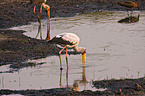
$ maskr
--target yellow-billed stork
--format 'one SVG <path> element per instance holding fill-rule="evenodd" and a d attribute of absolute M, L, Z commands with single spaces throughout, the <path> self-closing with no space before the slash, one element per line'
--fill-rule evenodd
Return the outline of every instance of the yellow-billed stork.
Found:
<path fill-rule="evenodd" d="M 41 18 L 42 10 L 42 6 L 47 12 L 47 35 L 46 40 L 50 40 L 50 6 L 49 6 L 45 4 L 47 0 L 30 0 L 30 2 L 34 4 L 34 10 L 33 11 L 36 16 L 37 16 L 38 20 L 38 21 L 40 24 L 41 26 Z M 36 7 L 36 5 L 39 5 L 37 4 L 41 4 L 40 13 L 40 18 L 38 15 L 35 11 Z"/>
<path fill-rule="evenodd" d="M 48 41 L 51 43 L 58 44 L 64 47 L 63 48 L 63 49 L 59 51 L 60 66 L 61 68 L 60 67 L 61 71 L 63 69 L 62 66 L 61 57 L 61 53 L 66 47 L 66 55 L 67 69 L 68 67 L 68 62 L 67 53 L 67 49 L 70 48 L 74 49 L 74 51 L 78 53 L 81 52 L 82 54 L 82 64 L 85 64 L 86 60 L 86 48 L 82 47 L 78 47 L 78 46 L 80 39 L 76 34 L 70 33 L 63 33 L 58 35 L 57 35 L 53 38 L 51 39 L 53 40 Z"/>

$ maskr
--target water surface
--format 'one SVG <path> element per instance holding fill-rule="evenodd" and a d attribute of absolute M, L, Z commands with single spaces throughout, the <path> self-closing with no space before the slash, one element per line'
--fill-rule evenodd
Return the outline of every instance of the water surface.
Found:
<path fill-rule="evenodd" d="M 81 83 L 82 79 L 82 74 L 83 70 L 81 62 L 81 55 L 72 55 L 68 56 L 69 61 L 68 78 L 68 84 L 71 88 L 74 83 L 78 81 L 80 90 L 87 89 L 96 90 L 92 88 L 91 81 L 94 80 L 112 79 L 113 78 L 117 79 L 130 78 L 137 78 L 145 76 L 145 58 L 144 60 L 145 54 L 145 11 L 139 12 L 135 12 L 134 15 L 137 16 L 140 12 L 140 18 L 139 22 L 128 24 L 117 23 L 119 20 L 127 17 L 126 12 L 114 12 L 110 11 L 108 12 L 100 12 L 90 13 L 79 15 L 74 17 L 58 18 L 51 18 L 51 38 L 60 33 L 69 32 L 77 34 L 81 40 L 79 46 L 86 47 L 87 51 L 86 69 L 86 73 L 87 83 Z M 38 65 L 34 67 L 26 67 L 12 73 L 6 72 L 8 70 L 14 70 L 9 68 L 9 65 L 7 65 L 0 67 L 1 72 L 0 75 L 0 88 L 3 89 L 41 89 L 60 88 L 60 81 L 61 73 L 59 63 L 59 56 L 50 56 L 42 59 L 33 60 L 29 60 L 29 62 L 34 62 L 37 64 L 43 62 L 45 64 Z M 27 25 L 11 28 L 17 30 L 23 30 L 27 31 L 25 35 L 35 38 L 38 30 L 38 22 Z M 62 77 L 61 81 L 62 85 L 61 87 L 66 87 L 67 84 L 66 79 L 67 71 L 65 59 L 65 55 L 62 55 L 62 61 L 64 69 L 62 72 Z M 46 36 L 46 21 L 43 19 L 42 34 L 44 40 Z"/>

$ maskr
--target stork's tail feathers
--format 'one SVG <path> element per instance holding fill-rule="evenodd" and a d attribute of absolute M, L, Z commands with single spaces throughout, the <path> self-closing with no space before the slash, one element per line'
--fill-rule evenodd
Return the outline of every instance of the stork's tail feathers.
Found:
<path fill-rule="evenodd" d="M 60 41 L 55 37 L 53 38 L 52 39 L 48 41 L 48 43 L 53 44 L 60 44 L 56 42 Z"/>

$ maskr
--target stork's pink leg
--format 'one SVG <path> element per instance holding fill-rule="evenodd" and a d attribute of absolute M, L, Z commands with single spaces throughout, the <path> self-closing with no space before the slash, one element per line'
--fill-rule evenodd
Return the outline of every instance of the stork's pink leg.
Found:
<path fill-rule="evenodd" d="M 67 49 L 69 48 L 66 48 L 66 58 L 67 68 L 66 77 L 67 87 L 68 89 L 68 62 L 67 53 Z"/>
<path fill-rule="evenodd" d="M 41 3 L 40 12 L 40 18 L 42 14 L 42 5 Z"/>
<path fill-rule="evenodd" d="M 61 66 L 60 70 L 63 70 L 62 65 L 61 56 L 61 52 L 67 47 L 65 46 L 62 50 L 61 49 L 59 53 L 60 65 Z"/>
<path fill-rule="evenodd" d="M 41 3 L 40 12 L 40 19 L 41 21 L 42 9 L 42 5 Z"/>
<path fill-rule="evenodd" d="M 60 70 L 63 70 L 62 66 L 61 55 L 62 54 L 59 54 L 60 64 L 61 67 Z"/>
<path fill-rule="evenodd" d="M 68 67 L 67 69 L 66 76 L 67 88 L 69 88 L 68 85 Z"/>
<path fill-rule="evenodd" d="M 63 88 L 62 85 L 62 70 L 60 70 L 60 80 L 59 85 L 62 89 Z"/>
<path fill-rule="evenodd" d="M 47 11 L 47 35 L 46 40 L 48 40 L 49 42 L 50 38 L 50 7 Z"/>
<path fill-rule="evenodd" d="M 35 11 L 36 7 L 36 4 L 34 7 L 33 13 L 34 11 L 34 13 L 37 17 L 38 19 L 38 21 L 41 25 L 41 21 L 39 17 Z"/>
<path fill-rule="evenodd" d="M 68 63 L 67 52 L 67 47 L 66 50 L 66 58 L 67 68 L 68 70 Z"/>

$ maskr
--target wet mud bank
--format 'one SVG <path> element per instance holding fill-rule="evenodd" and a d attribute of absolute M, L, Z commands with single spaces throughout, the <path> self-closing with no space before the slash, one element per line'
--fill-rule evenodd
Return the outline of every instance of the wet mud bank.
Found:
<path fill-rule="evenodd" d="M 45 40 L 41 40 L 33 39 L 29 37 L 23 35 L 23 32 L 25 31 L 7 30 L 0 30 L 0 65 L 12 63 L 16 63 L 24 61 L 28 59 L 40 58 L 45 57 L 51 55 L 55 55 L 59 54 L 57 53 L 59 49 L 51 44 L 50 44 Z"/>
<path fill-rule="evenodd" d="M 46 4 L 48 4 L 51 8 L 51 18 L 56 17 L 66 17 L 75 16 L 76 14 L 80 14 L 84 13 L 100 11 L 105 10 L 117 10 L 115 11 L 121 10 L 125 10 L 127 9 L 121 6 L 117 5 L 117 2 L 124 1 L 126 0 L 123 0 L 87 0 L 47 0 Z M 34 13 L 33 14 L 33 9 L 34 5 L 29 3 L 31 2 L 28 0 L 20 0 L 17 2 L 18 0 L 12 0 L 8 2 L 7 1 L 9 0 L 1 0 L 0 3 L 0 13 L 1 11 L 0 18 L 0 29 L 8 28 L 14 26 L 18 26 L 26 24 L 28 24 L 31 22 L 37 21 L 37 19 Z M 140 10 L 145 10 L 145 1 L 141 0 L 140 0 L 139 5 L 140 3 Z M 43 9 L 42 17 L 41 17 L 42 19 L 46 18 L 46 10 Z M 40 5 L 36 8 L 36 12 L 39 14 Z M 132 9 L 135 10 L 139 10 L 136 8 Z"/>
<path fill-rule="evenodd" d="M 10 2 L 5 2 L 2 0 L 0 3 L 1 12 L 0 17 L 0 65 L 8 64 L 10 63 L 14 65 L 17 63 L 30 59 L 36 58 L 40 58 L 52 55 L 57 55 L 59 50 L 56 46 L 49 44 L 47 41 L 43 40 L 32 39 L 32 38 L 23 35 L 24 31 L 20 30 L 4 30 L 5 28 L 9 28 L 14 26 L 18 26 L 26 24 L 28 24 L 31 22 L 37 21 L 36 17 L 33 13 L 33 6 L 29 1 L 25 2 L 21 0 L 23 2 L 16 2 L 8 3 Z M 135 95 L 141 96 L 145 95 L 145 80 L 144 78 L 140 78 L 138 79 L 132 79 L 118 80 L 94 81 L 94 87 L 99 88 L 108 88 L 108 90 L 102 92 L 98 91 L 94 92 L 90 90 L 86 90 L 81 92 L 76 92 L 71 89 L 67 88 L 48 89 L 38 90 L 10 90 L 6 89 L 0 90 L 0 95 L 3 95 L 18 94 L 30 96 L 49 95 L 54 96 L 58 95 L 63 96 L 72 95 L 76 96 L 77 95 L 81 96 L 84 95 L 88 96 L 93 95 L 93 96 L 100 95 L 104 95 L 104 96 L 108 95 L 112 96 L 117 95 L 128 95 L 126 96 Z M 48 0 L 47 3 L 51 8 L 51 18 L 56 17 L 65 17 L 74 16 L 77 14 L 99 11 L 104 10 L 125 10 L 124 8 L 117 5 L 115 3 L 123 0 L 115 0 L 117 1 L 111 0 L 80 0 L 82 1 L 74 0 L 72 3 L 70 0 L 64 1 L 56 1 L 58 0 L 52 1 Z M 140 6 L 141 10 L 145 9 L 145 1 L 141 0 Z M 42 19 L 46 18 L 46 14 L 45 10 L 43 10 Z M 37 7 L 37 12 L 39 12 L 39 10 Z M 19 65 L 22 66 L 23 64 Z M 15 67 L 17 66 L 12 66 Z"/>
<path fill-rule="evenodd" d="M 8 90 L 6 89 L 0 90 L 0 95 L 4 95 L 5 93 L 5 95 L 16 94 L 30 96 L 41 96 L 39 95 L 44 96 L 71 96 L 69 95 L 74 96 L 141 96 L 145 95 L 145 78 L 141 78 L 139 79 L 132 79 L 116 80 L 108 80 L 98 81 L 94 81 L 94 87 L 99 88 L 107 88 L 107 90 L 103 91 L 97 91 L 85 90 L 81 92 L 76 92 L 72 90 L 74 89 L 68 88 L 60 88 L 50 89 L 34 90 Z"/>

